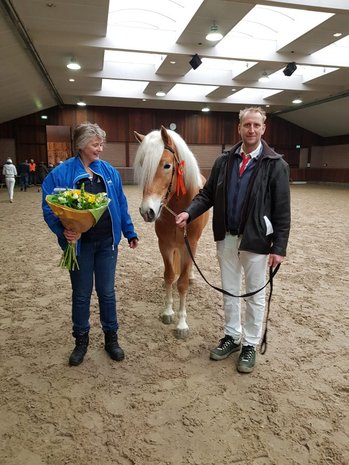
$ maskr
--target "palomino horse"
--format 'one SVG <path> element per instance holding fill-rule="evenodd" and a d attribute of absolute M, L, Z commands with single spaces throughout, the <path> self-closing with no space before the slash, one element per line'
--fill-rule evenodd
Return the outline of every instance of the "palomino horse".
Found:
<path fill-rule="evenodd" d="M 161 316 L 163 323 L 168 324 L 172 323 L 174 319 L 172 285 L 176 278 L 175 257 L 179 257 L 179 276 L 177 282 L 177 287 L 179 294 L 179 318 L 176 330 L 176 337 L 181 338 L 187 337 L 189 329 L 186 319 L 186 299 L 192 266 L 192 262 L 185 245 L 183 230 L 177 227 L 175 223 L 175 215 L 183 211 L 202 187 L 205 181 L 200 172 L 196 159 L 182 138 L 176 133 L 162 126 L 160 130 L 154 130 L 145 136 L 135 132 L 135 137 L 140 143 L 136 156 L 134 166 L 136 180 L 143 190 L 143 198 L 139 211 L 146 222 L 155 222 L 155 229 L 158 239 L 159 247 L 164 263 L 164 277 L 166 293 L 166 299 L 165 308 Z M 198 241 L 204 228 L 208 221 L 209 213 L 207 212 L 188 224 L 187 229 L 187 236 L 192 251 L 195 256 Z"/>

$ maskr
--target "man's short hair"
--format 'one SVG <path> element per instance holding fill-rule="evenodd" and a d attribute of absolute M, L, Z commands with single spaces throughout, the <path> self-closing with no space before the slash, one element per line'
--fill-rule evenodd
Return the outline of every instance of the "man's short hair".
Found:
<path fill-rule="evenodd" d="M 241 122 L 244 117 L 247 114 L 245 113 L 251 112 L 260 113 L 261 117 L 262 115 L 263 123 L 265 123 L 266 119 L 267 118 L 266 113 L 262 108 L 258 106 L 259 107 L 250 107 L 240 110 L 239 115 L 239 121 Z"/>

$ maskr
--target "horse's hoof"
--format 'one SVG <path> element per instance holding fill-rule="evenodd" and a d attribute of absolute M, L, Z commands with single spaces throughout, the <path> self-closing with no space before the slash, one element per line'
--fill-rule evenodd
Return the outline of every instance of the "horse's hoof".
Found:
<path fill-rule="evenodd" d="M 168 325 L 173 323 L 173 315 L 162 315 L 162 321 L 163 323 Z"/>
<path fill-rule="evenodd" d="M 177 339 L 186 339 L 189 335 L 189 329 L 179 329 L 177 328 L 175 332 L 175 335 Z"/>

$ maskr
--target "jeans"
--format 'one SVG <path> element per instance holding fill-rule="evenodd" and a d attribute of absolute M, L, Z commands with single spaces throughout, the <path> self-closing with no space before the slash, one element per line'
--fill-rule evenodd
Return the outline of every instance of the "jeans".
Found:
<path fill-rule="evenodd" d="M 21 190 L 22 190 L 26 191 L 29 183 L 28 178 L 29 180 L 29 175 L 27 174 L 21 174 L 20 177 L 20 186 Z"/>
<path fill-rule="evenodd" d="M 217 242 L 217 255 L 221 272 L 222 288 L 235 295 L 240 295 L 241 289 L 242 273 L 244 273 L 246 294 L 262 287 L 265 283 L 268 255 L 262 255 L 244 251 L 239 251 L 239 246 L 241 241 L 241 237 L 231 235 L 227 234 L 224 240 Z M 235 342 L 241 341 L 243 345 L 251 345 L 255 347 L 259 344 L 262 334 L 264 312 L 265 310 L 265 288 L 255 295 L 245 298 L 246 306 L 244 322 L 242 326 L 241 309 L 241 298 L 237 298 L 224 295 L 223 299 L 225 319 L 224 331 L 226 335 L 232 336 Z"/>
<path fill-rule="evenodd" d="M 70 271 L 70 275 L 72 288 L 72 310 L 73 336 L 76 337 L 90 331 L 90 325 L 89 321 L 90 315 L 90 303 L 93 287 L 93 281 L 95 281 L 95 287 L 99 303 L 101 325 L 104 332 L 111 331 L 117 331 L 118 327 L 116 308 L 115 281 L 115 277 L 118 249 L 113 247 L 113 241 L 111 237 L 106 240 L 93 242 L 81 241 L 80 255 L 78 256 L 79 270 Z"/>

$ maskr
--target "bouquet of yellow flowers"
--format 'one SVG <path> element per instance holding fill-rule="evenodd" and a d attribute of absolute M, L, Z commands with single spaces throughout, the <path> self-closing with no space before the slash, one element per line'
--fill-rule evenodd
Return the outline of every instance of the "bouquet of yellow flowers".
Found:
<path fill-rule="evenodd" d="M 98 222 L 108 205 L 110 201 L 106 193 L 91 194 L 85 191 L 84 184 L 82 184 L 80 189 L 67 189 L 56 194 L 46 196 L 46 201 L 53 212 L 60 220 L 65 228 L 73 231 L 77 233 L 82 233 L 87 231 Z M 76 244 L 73 242 L 69 242 L 67 247 L 64 251 L 60 262 L 60 266 L 69 270 L 79 269 L 79 266 L 76 255 Z"/>

